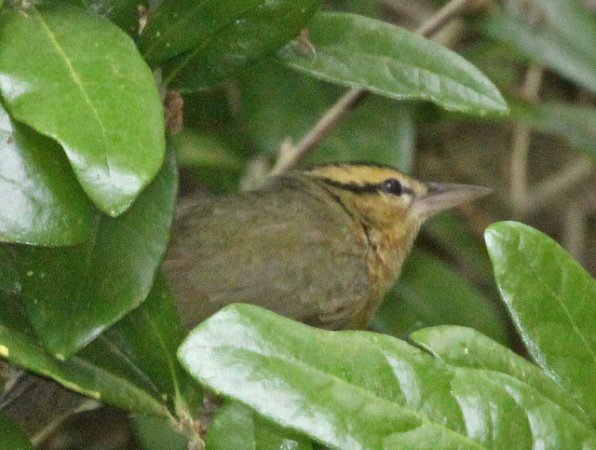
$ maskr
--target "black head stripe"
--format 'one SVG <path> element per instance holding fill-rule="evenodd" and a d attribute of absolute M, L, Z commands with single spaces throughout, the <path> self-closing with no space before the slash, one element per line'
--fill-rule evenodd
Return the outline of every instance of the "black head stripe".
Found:
<path fill-rule="evenodd" d="M 382 192 L 389 193 L 395 195 L 401 195 L 396 192 L 387 192 L 386 187 L 386 180 L 380 183 L 367 183 L 363 184 L 351 183 L 344 183 L 331 179 L 322 177 L 319 179 L 326 184 L 331 186 L 358 194 L 376 194 Z M 414 195 L 414 191 L 406 186 L 401 185 L 401 194 Z"/>

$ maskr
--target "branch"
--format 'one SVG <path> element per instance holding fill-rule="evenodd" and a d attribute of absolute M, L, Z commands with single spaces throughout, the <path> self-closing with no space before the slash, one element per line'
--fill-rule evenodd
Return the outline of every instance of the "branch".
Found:
<path fill-rule="evenodd" d="M 281 148 L 278 159 L 272 170 L 270 175 L 277 175 L 293 169 L 310 153 L 315 149 L 317 145 L 333 131 L 353 109 L 357 107 L 368 95 L 368 91 L 362 88 L 351 88 L 331 107 L 302 139 L 292 148 Z M 451 20 L 465 11 L 476 0 L 452 0 L 417 28 L 416 33 L 426 37 L 430 37 L 440 30 Z"/>

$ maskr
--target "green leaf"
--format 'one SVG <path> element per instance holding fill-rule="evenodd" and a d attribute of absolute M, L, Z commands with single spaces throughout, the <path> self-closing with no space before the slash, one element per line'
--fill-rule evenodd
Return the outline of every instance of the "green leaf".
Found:
<path fill-rule="evenodd" d="M 288 137 L 295 143 L 304 136 L 318 119 L 342 94 L 339 88 L 288 69 L 276 63 L 260 64 L 240 78 L 240 87 L 248 133 L 260 152 L 270 155 L 276 155 L 282 142 Z M 394 166 L 408 172 L 411 165 L 415 139 L 412 105 L 396 102 L 374 95 L 350 114 L 342 126 L 332 132 L 306 162 L 308 164 L 335 161 L 364 160 Z"/>
<path fill-rule="evenodd" d="M 179 358 L 192 376 L 216 392 L 241 401 L 269 420 L 302 432 L 327 445 L 344 450 L 357 449 L 467 449 L 502 448 L 531 449 L 539 441 L 548 449 L 596 449 L 596 432 L 526 384 L 508 375 L 489 370 L 451 366 L 395 338 L 367 332 L 331 332 L 312 328 L 251 305 L 236 304 L 226 307 L 193 330 L 179 349 Z"/>
<path fill-rule="evenodd" d="M 510 335 L 505 318 L 499 315 L 495 305 L 493 304 L 467 281 L 434 256 L 415 249 L 405 263 L 400 279 L 375 317 L 374 326 L 380 331 L 400 337 L 406 336 L 417 329 L 437 325 L 460 325 L 473 327 L 494 339 L 506 345 L 510 344 Z"/>
<path fill-rule="evenodd" d="M 577 47 L 551 28 L 543 25 L 533 27 L 520 19 L 507 14 L 492 15 L 483 25 L 485 32 L 490 36 L 514 47 L 530 58 L 539 62 L 591 91 L 596 93 L 596 56 L 593 51 L 587 53 Z M 588 46 L 590 42 L 584 35 L 583 39 Z M 565 27 L 571 28 L 568 22 Z"/>
<path fill-rule="evenodd" d="M 88 9 L 107 18 L 117 25 L 131 36 L 138 37 L 140 14 L 139 7 L 140 5 L 138 0 L 80 0 Z"/>
<path fill-rule="evenodd" d="M 107 20 L 78 8 L 68 5 L 5 13 L 0 24 L 0 89 L 7 108 L 14 118 L 29 125 L 37 131 L 58 141 L 62 146 L 83 189 L 100 209 L 111 216 L 117 216 L 128 208 L 143 189 L 155 176 L 163 161 L 165 147 L 163 110 L 154 79 L 129 37 Z"/>
<path fill-rule="evenodd" d="M 304 450 L 313 450 L 310 441 L 294 432 L 282 428 L 258 416 L 249 408 L 237 402 L 228 401 L 219 408 L 207 435 L 206 443 L 209 450 L 226 450 L 230 449 L 239 450 L 276 450 L 281 449 Z"/>
<path fill-rule="evenodd" d="M 200 399 L 196 385 L 181 368 L 176 359 L 176 350 L 185 334 L 170 291 L 163 275 L 159 275 L 146 301 L 138 308 L 126 316 L 79 353 L 65 362 L 57 360 L 44 351 L 33 335 L 19 301 L 15 296 L 0 295 L 0 353 L 11 361 L 32 371 L 51 378 L 68 388 L 80 393 L 140 414 L 154 415 L 169 421 L 168 426 L 172 426 L 172 418 L 168 410 L 192 418 L 191 410 L 196 410 Z"/>
<path fill-rule="evenodd" d="M 531 104 L 518 101 L 510 101 L 512 118 L 538 131 L 562 137 L 569 145 L 585 152 L 596 159 L 596 109 L 592 107 L 565 103 L 553 103 Z"/>
<path fill-rule="evenodd" d="M 34 450 L 34 448 L 24 432 L 10 419 L 0 410 L 0 436 L 2 436 L 2 440 L 1 444 L 3 449 L 18 450 Z"/>
<path fill-rule="evenodd" d="M 572 414 L 588 426 L 590 426 L 590 421 L 586 414 L 572 398 L 540 368 L 510 350 L 487 337 L 474 329 L 455 326 L 437 326 L 416 331 L 409 337 L 412 341 L 442 360 L 452 365 L 460 367 L 479 368 L 496 371 L 509 375 L 537 389 L 540 393 Z"/>
<path fill-rule="evenodd" d="M 67 160 L 56 143 L 36 133 L 28 127 L 14 123 L 0 104 L 0 151 L 2 155 L 0 159 L 0 241 L 50 246 L 78 244 L 88 239 L 92 231 L 92 222 L 95 210 L 75 179 Z"/>
<path fill-rule="evenodd" d="M 160 417 L 137 415 L 131 418 L 137 437 L 141 443 L 143 450 L 189 450 L 189 445 L 187 439 L 181 434 L 175 431 L 169 422 Z"/>
<path fill-rule="evenodd" d="M 158 396 L 117 373 L 113 373 L 92 363 L 80 356 L 76 356 L 66 361 L 59 361 L 46 352 L 32 333 L 20 304 L 16 299 L 0 292 L 0 356 L 19 366 L 41 375 L 51 378 L 66 387 L 83 395 L 115 405 L 127 410 L 134 411 L 171 418 L 166 407 Z"/>
<path fill-rule="evenodd" d="M 262 0 L 242 0 L 238 1 L 220 0 L 181 0 L 162 2 L 151 16 L 148 25 L 139 38 L 139 47 L 145 58 L 153 65 L 158 65 L 171 58 L 198 47 L 208 45 L 208 41 L 216 37 L 229 27 L 235 27 L 234 21 L 246 15 L 250 16 L 253 10 L 264 6 Z"/>
<path fill-rule="evenodd" d="M 159 175 L 139 198 L 126 214 L 114 219 L 101 215 L 97 217 L 94 234 L 89 241 L 76 247 L 64 248 L 37 248 L 21 246 L 15 249 L 18 254 L 17 261 L 23 298 L 29 319 L 48 350 L 59 358 L 66 358 L 84 346 L 145 299 L 152 285 L 155 272 L 165 252 L 175 205 L 177 176 L 174 158 L 172 152 Z M 66 323 L 76 323 L 76 326 L 65 326 Z"/>
<path fill-rule="evenodd" d="M 205 30 L 205 34 L 196 43 L 192 50 L 169 61 L 164 67 L 165 74 L 164 79 L 182 91 L 194 91 L 209 88 L 229 77 L 239 70 L 271 54 L 298 35 L 312 15 L 320 6 L 321 0 L 244 0 L 240 3 L 236 0 L 213 0 L 205 4 L 211 13 L 196 17 L 192 28 Z M 187 28 L 181 28 L 177 30 L 179 34 L 187 34 Z"/>
<path fill-rule="evenodd" d="M 150 294 L 143 304 L 119 321 L 78 354 L 82 357 L 102 368 L 118 374 L 154 394 L 172 407 L 184 408 L 185 404 L 194 405 L 199 397 L 195 391 L 195 384 L 181 368 L 176 358 L 176 351 L 186 334 L 176 307 L 174 299 L 164 275 L 158 272 Z"/>
<path fill-rule="evenodd" d="M 346 86 L 360 87 L 381 95 L 396 99 L 430 100 L 447 109 L 481 115 L 494 114 L 503 115 L 508 111 L 506 103 L 497 89 L 479 70 L 455 53 L 434 42 L 406 30 L 381 21 L 360 16 L 340 13 L 320 13 L 308 24 L 309 38 L 315 50 L 309 51 L 294 42 L 279 53 L 280 59 L 291 67 L 322 79 Z"/>
<path fill-rule="evenodd" d="M 504 301 L 532 357 L 549 375 L 575 398 L 596 424 L 596 384 L 593 379 L 596 369 L 596 282 L 569 254 L 550 238 L 529 226 L 514 222 L 501 222 L 490 226 L 485 233 L 485 239 L 494 268 L 495 278 Z"/>

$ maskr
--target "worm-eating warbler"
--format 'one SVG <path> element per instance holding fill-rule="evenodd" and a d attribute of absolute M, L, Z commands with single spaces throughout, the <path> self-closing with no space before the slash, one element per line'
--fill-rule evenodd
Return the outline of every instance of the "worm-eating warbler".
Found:
<path fill-rule="evenodd" d="M 368 324 L 384 295 L 398 277 L 405 258 L 422 223 L 435 213 L 487 194 L 489 189 L 475 186 L 419 182 L 390 167 L 370 164 L 330 164 L 274 177 L 263 189 L 228 196 L 191 200 L 176 219 L 172 241 L 164 266 L 169 276 L 187 324 L 191 327 L 227 304 L 241 302 L 256 304 L 297 320 L 328 329 L 363 328 Z"/>

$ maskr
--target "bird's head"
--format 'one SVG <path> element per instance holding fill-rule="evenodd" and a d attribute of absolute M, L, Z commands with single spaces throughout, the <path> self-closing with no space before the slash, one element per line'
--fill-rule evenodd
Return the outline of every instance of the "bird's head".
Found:
<path fill-rule="evenodd" d="M 344 163 L 316 166 L 305 171 L 306 175 L 314 178 L 327 186 L 348 209 L 359 216 L 371 229 L 379 231 L 382 237 L 388 238 L 392 241 L 388 245 L 396 246 L 396 242 L 403 241 L 405 246 L 409 247 L 422 223 L 436 213 L 488 194 L 491 189 L 470 185 L 422 182 L 410 177 L 391 167 L 364 163 Z"/>

